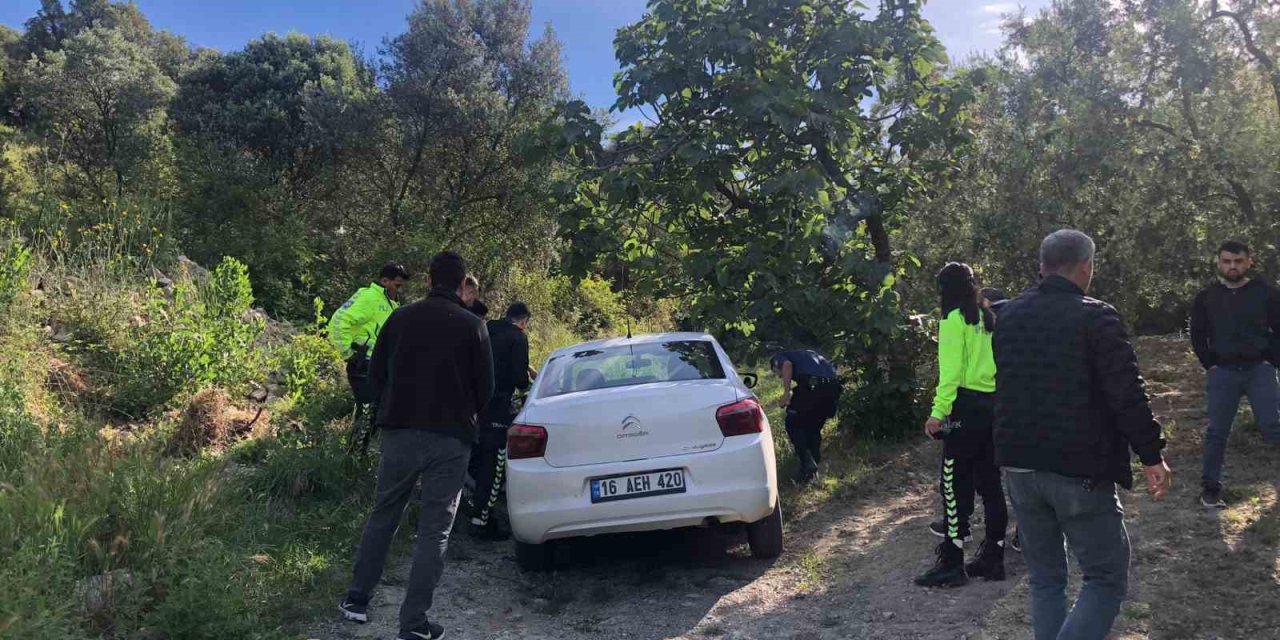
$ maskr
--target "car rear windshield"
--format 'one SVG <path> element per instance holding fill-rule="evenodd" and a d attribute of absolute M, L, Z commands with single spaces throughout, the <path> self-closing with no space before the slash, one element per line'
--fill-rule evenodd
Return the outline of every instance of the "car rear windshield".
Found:
<path fill-rule="evenodd" d="M 538 397 L 549 397 L 576 392 L 662 382 L 725 378 L 724 369 L 711 342 L 703 340 L 684 340 L 626 346 L 586 349 L 552 358 L 540 374 L 541 381 Z"/>

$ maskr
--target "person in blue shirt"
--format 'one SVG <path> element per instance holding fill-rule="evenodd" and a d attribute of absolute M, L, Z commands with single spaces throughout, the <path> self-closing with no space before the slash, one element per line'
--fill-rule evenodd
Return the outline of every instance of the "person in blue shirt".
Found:
<path fill-rule="evenodd" d="M 777 353 L 771 360 L 771 369 L 782 378 L 783 393 L 776 405 L 786 409 L 785 427 L 800 465 L 797 481 L 805 483 L 815 477 L 821 462 L 822 429 L 826 422 L 836 415 L 841 386 L 835 367 L 823 354 L 810 349 L 795 349 Z"/>

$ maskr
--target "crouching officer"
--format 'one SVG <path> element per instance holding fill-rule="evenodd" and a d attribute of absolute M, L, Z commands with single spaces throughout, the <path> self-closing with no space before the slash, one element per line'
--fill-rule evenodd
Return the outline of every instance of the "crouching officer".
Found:
<path fill-rule="evenodd" d="M 404 266 L 397 263 L 388 263 L 380 270 L 377 280 L 358 290 L 333 314 L 328 324 L 329 338 L 345 360 L 348 380 L 359 411 L 366 405 L 375 404 L 377 400 L 367 380 L 369 361 L 378 335 L 390 314 L 399 306 L 398 300 L 401 289 L 412 276 Z"/>
<path fill-rule="evenodd" d="M 817 473 L 821 459 L 822 429 L 826 422 L 835 416 L 842 387 L 835 368 L 825 356 L 811 349 L 797 349 L 778 353 L 771 360 L 771 369 L 782 378 L 783 393 L 776 405 L 786 409 L 785 428 L 800 464 L 797 480 L 802 483 L 811 480 Z"/>

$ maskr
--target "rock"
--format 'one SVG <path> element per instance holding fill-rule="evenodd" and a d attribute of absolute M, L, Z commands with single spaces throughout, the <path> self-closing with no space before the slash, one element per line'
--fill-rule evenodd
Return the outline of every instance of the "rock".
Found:
<path fill-rule="evenodd" d="M 264 388 L 257 385 L 254 385 L 253 389 L 247 394 L 247 398 L 252 401 L 260 403 L 266 401 L 269 396 L 269 392 Z"/>
<path fill-rule="evenodd" d="M 71 342 L 71 336 L 68 330 L 62 327 L 56 328 L 51 336 L 52 341 L 59 344 L 66 344 Z"/>
<path fill-rule="evenodd" d="M 283 386 L 286 382 L 284 375 L 278 371 L 270 371 L 267 378 L 268 387 L 275 386 Z"/>
<path fill-rule="evenodd" d="M 132 574 L 123 568 L 107 573 L 88 577 L 78 581 L 75 587 L 76 597 L 79 603 L 80 611 L 83 615 L 91 615 L 112 607 L 117 593 L 132 583 Z"/>
<path fill-rule="evenodd" d="M 283 397 L 288 394 L 288 388 L 281 384 L 268 384 L 266 388 L 266 392 L 269 397 L 273 396 L 278 398 Z"/>
<path fill-rule="evenodd" d="M 261 322 L 264 326 L 271 320 L 264 310 L 256 308 L 247 310 L 243 313 L 241 319 L 246 322 Z"/>
<path fill-rule="evenodd" d="M 269 404 L 276 402 L 280 400 L 282 396 L 269 394 L 268 395 L 265 400 L 266 403 Z"/>
<path fill-rule="evenodd" d="M 210 278 L 210 272 L 206 269 L 188 258 L 184 255 L 180 255 L 177 260 L 179 268 L 183 271 L 184 275 L 197 283 L 202 285 L 207 283 Z"/>
<path fill-rule="evenodd" d="M 175 285 L 174 281 L 158 269 L 153 268 L 152 278 L 158 288 L 165 289 L 171 289 Z"/>
<path fill-rule="evenodd" d="M 883 613 L 883 617 L 886 621 L 894 618 L 896 614 L 892 611 L 888 611 Z"/>

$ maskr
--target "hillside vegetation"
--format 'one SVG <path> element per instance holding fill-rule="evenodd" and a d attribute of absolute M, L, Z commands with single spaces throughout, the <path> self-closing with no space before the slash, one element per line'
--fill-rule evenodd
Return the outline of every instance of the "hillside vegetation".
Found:
<path fill-rule="evenodd" d="M 174 262 L 170 271 L 93 243 L 66 253 L 51 245 L 34 251 L 8 228 L 0 244 L 0 455 L 0 577 L 9 594 L 0 605 L 0 634 L 17 638 L 226 638 L 295 638 L 296 626 L 338 591 L 370 497 L 376 454 L 355 455 L 347 447 L 353 407 L 337 353 L 323 335 L 323 320 L 297 327 L 272 321 L 256 309 L 246 266 L 229 257 L 209 272 L 190 262 Z M 597 334 L 598 323 L 615 321 L 621 302 L 609 292 L 532 280 L 525 296 L 555 310 L 560 303 L 598 316 L 542 317 L 530 329 L 539 353 Z"/>

